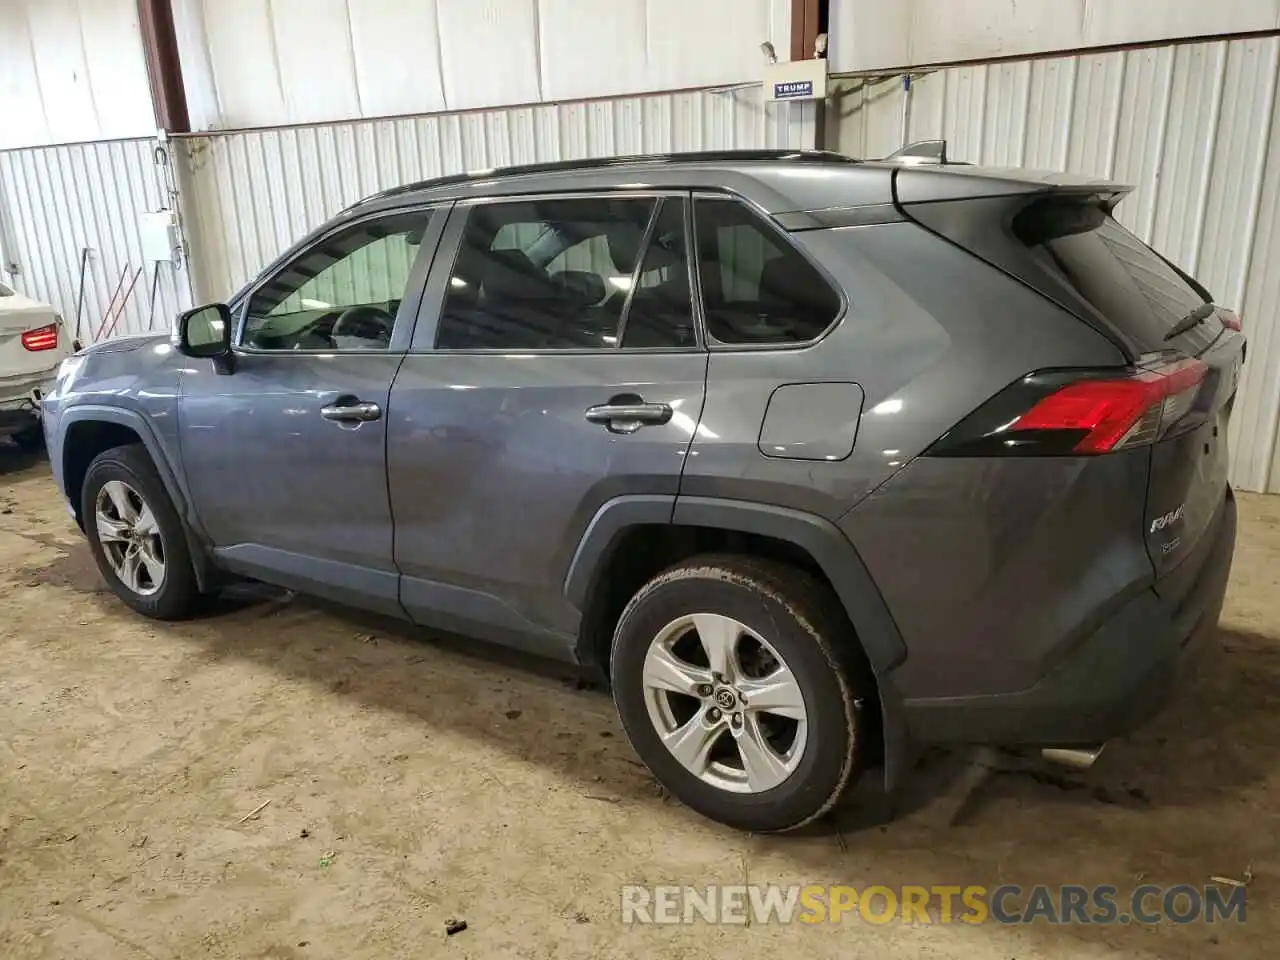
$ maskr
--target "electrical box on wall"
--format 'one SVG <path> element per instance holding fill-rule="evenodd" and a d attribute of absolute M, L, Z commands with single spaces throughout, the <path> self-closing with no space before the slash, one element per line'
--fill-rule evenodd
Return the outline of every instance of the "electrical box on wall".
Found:
<path fill-rule="evenodd" d="M 814 58 L 766 65 L 763 84 L 765 99 L 775 101 L 823 99 L 827 96 L 828 73 L 826 58 Z"/>
<path fill-rule="evenodd" d="M 143 256 L 145 260 L 173 262 L 179 260 L 180 237 L 176 213 L 172 209 L 141 213 L 139 224 Z"/>

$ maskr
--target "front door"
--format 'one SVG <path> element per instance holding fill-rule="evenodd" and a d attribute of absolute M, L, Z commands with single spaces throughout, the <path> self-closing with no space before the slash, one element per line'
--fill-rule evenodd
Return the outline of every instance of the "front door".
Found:
<path fill-rule="evenodd" d="M 426 209 L 369 217 L 327 233 L 271 272 L 233 309 L 240 320 L 232 373 L 219 372 L 211 361 L 194 361 L 183 377 L 179 409 L 181 454 L 194 505 L 221 564 L 233 571 L 389 613 L 400 613 L 386 470 L 387 419 L 390 388 L 408 345 L 425 275 L 445 217 Z"/>
<path fill-rule="evenodd" d="M 686 455 L 701 418 L 707 358 L 694 324 L 686 236 L 686 200 L 680 196 L 578 197 L 459 204 L 452 213 L 427 290 L 413 345 L 392 390 L 388 456 L 391 503 L 396 522 L 395 558 L 403 575 L 401 600 L 414 619 L 425 625 L 485 635 L 554 656 L 569 656 L 580 614 L 564 596 L 565 571 L 580 538 L 600 506 L 616 495 L 639 495 L 674 504 Z"/>

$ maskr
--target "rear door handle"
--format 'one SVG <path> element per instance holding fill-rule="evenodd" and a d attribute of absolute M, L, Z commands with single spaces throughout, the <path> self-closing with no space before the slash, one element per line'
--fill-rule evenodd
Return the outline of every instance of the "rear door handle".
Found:
<path fill-rule="evenodd" d="M 673 415 L 673 407 L 664 403 L 646 403 L 637 397 L 635 402 L 611 402 L 590 407 L 585 412 L 585 417 L 589 422 L 604 425 L 611 432 L 625 434 L 635 433 L 643 426 L 668 424 Z"/>
<path fill-rule="evenodd" d="M 359 423 L 375 421 L 382 417 L 382 409 L 378 404 L 370 402 L 360 402 L 352 398 L 343 397 L 338 399 L 334 404 L 325 406 L 321 410 L 321 416 L 327 420 L 343 423 Z"/>

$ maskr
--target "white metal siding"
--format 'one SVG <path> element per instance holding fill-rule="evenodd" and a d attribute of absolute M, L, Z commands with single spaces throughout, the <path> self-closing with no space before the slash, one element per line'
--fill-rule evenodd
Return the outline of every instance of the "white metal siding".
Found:
<path fill-rule="evenodd" d="M 1243 489 L 1280 491 L 1280 103 L 1276 99 L 1280 57 L 1280 38 L 1215 42 L 943 70 L 914 82 L 910 139 L 948 138 L 953 159 L 996 165 L 1069 170 L 1133 183 L 1138 189 L 1118 206 L 1117 218 L 1204 283 L 1220 302 L 1241 311 L 1251 344 L 1232 424 L 1232 481 Z M 851 91 L 837 99 L 836 149 L 856 156 L 883 156 L 900 145 L 903 96 L 901 79 L 841 82 Z"/>
<path fill-rule="evenodd" d="M 155 130 L 135 0 L 0 0 L 0 149 L 43 144 L 147 135 Z"/>
<path fill-rule="evenodd" d="M 271 260 L 313 228 L 358 199 L 388 187 L 469 170 L 565 159 L 693 150 L 776 147 L 813 147 L 815 110 L 809 104 L 762 104 L 758 87 L 734 92 L 669 94 L 611 100 L 201 136 L 179 141 L 178 150 L 189 166 L 185 202 L 198 289 L 204 299 L 227 298 Z"/>
<path fill-rule="evenodd" d="M 89 247 L 80 337 L 86 344 L 94 340 L 122 277 L 126 288 L 134 270 L 144 268 L 114 329 L 114 335 L 168 329 L 175 313 L 189 304 L 186 275 L 169 263 L 144 263 L 139 232 L 139 214 L 163 207 L 167 190 L 161 187 L 153 157 L 154 143 L 148 140 L 126 140 L 0 152 L 0 238 L 5 260 L 0 266 L 1 276 L 11 264 L 19 268 L 9 279 L 23 293 L 54 304 L 71 330 L 76 322 L 81 249 Z"/>
<path fill-rule="evenodd" d="M 1212 4 L 1185 0 L 893 0 L 831 0 L 830 54 L 833 71 L 848 72 L 990 59 L 1110 46 L 1238 34 L 1280 29 L 1280 0 L 1218 0 Z"/>
<path fill-rule="evenodd" d="M 192 123 L 197 132 L 327 122 L 564 101 L 588 97 L 621 96 L 759 80 L 766 62 L 758 46 L 767 39 L 785 57 L 790 37 L 790 0 L 609 0 L 588 9 L 583 0 L 271 0 L 174 0 L 175 20 Z"/>

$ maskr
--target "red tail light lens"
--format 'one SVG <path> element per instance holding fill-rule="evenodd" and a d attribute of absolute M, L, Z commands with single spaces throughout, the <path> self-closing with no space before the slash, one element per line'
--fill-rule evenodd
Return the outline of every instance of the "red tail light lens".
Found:
<path fill-rule="evenodd" d="M 1242 322 L 1239 316 L 1234 312 L 1224 309 L 1219 309 L 1218 314 L 1222 325 L 1226 328 L 1237 332 L 1242 331 Z"/>
<path fill-rule="evenodd" d="M 1208 374 L 1208 367 L 1197 359 L 1187 359 L 1143 367 L 1127 375 L 1104 370 L 1095 374 L 1049 371 L 1028 375 L 988 401 L 960 422 L 925 453 L 934 456 L 1065 456 L 1095 455 L 1155 442 L 1194 409 L 1201 387 Z"/>
<path fill-rule="evenodd" d="M 1009 427 L 1011 431 L 1049 430 L 1086 431 L 1071 449 L 1077 453 L 1094 454 L 1154 441 L 1163 425 L 1183 416 L 1194 403 L 1196 391 L 1208 372 L 1203 362 L 1191 359 L 1142 372 L 1130 378 L 1087 380 L 1072 383 L 1045 397 Z"/>
<path fill-rule="evenodd" d="M 57 323 L 49 325 L 24 332 L 21 336 L 22 345 L 26 350 L 34 352 L 54 349 L 58 346 L 59 332 Z"/>

